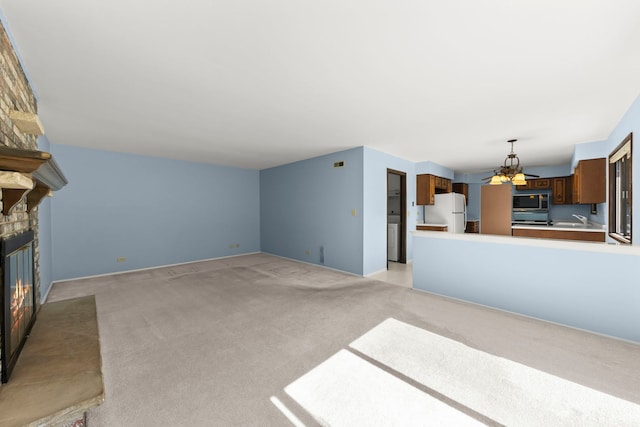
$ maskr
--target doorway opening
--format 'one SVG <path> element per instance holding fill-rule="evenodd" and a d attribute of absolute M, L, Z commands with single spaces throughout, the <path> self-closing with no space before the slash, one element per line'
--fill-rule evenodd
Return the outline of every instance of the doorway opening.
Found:
<path fill-rule="evenodd" d="M 387 269 L 389 269 L 389 262 L 394 262 L 406 264 L 406 233 L 407 229 L 406 222 L 406 173 L 391 169 L 387 169 Z"/>

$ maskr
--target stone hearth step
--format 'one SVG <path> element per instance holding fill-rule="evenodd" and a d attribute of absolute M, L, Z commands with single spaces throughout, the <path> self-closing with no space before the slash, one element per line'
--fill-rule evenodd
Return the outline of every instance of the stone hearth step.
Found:
<path fill-rule="evenodd" d="M 56 426 L 72 420 L 80 420 L 87 410 L 102 403 L 104 395 L 99 338 L 94 295 L 41 305 L 33 328 L 8 382 L 0 387 L 0 427 L 11 426 Z"/>

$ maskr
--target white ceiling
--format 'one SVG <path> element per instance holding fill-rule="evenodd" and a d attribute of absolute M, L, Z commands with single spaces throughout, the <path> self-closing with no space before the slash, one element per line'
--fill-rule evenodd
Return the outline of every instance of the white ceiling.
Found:
<path fill-rule="evenodd" d="M 0 6 L 39 99 L 39 114 L 50 142 L 79 146 L 260 169 L 357 146 L 366 146 L 417 162 L 431 161 L 463 172 L 497 168 L 510 149 L 505 140 L 518 137 L 515 150 L 525 166 L 568 164 L 575 144 L 606 139 L 640 91 L 640 1 L 602 0 L 459 0 L 455 1 L 409 0 L 228 0 L 145 1 L 141 0 L 0 0 Z"/>

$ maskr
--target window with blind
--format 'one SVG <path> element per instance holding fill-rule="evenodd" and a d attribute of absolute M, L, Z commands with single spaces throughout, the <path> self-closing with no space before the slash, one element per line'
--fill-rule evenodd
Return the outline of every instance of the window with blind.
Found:
<path fill-rule="evenodd" d="M 632 134 L 630 133 L 614 151 L 609 156 L 609 236 L 621 243 L 631 244 L 632 240 Z"/>

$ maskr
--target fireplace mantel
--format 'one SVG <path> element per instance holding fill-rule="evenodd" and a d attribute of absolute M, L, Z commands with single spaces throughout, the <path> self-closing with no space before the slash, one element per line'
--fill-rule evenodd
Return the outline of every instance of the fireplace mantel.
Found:
<path fill-rule="evenodd" d="M 51 191 L 56 191 L 65 186 L 68 182 L 61 170 L 50 153 L 41 151 L 4 147 L 0 147 L 0 170 L 28 174 L 33 178 L 34 185 L 32 189 L 24 188 L 2 188 L 3 196 L 2 215 L 8 215 L 12 207 L 19 202 L 26 193 L 27 211 L 30 212 L 38 205 L 45 196 L 49 195 Z"/>

